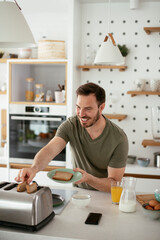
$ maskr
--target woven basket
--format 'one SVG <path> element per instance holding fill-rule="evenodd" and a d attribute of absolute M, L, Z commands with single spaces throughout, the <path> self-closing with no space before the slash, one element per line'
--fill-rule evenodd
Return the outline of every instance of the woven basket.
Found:
<path fill-rule="evenodd" d="M 65 41 L 51 40 L 40 40 L 38 43 L 38 58 L 42 58 L 55 59 L 62 59 L 66 58 L 65 55 Z"/>

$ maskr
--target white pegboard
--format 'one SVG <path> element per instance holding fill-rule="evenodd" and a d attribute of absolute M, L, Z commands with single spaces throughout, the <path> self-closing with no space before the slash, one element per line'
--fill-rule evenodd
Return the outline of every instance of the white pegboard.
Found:
<path fill-rule="evenodd" d="M 106 105 L 104 113 L 113 113 L 114 109 L 119 113 L 129 115 L 126 119 L 120 122 L 116 120 L 112 120 L 126 132 L 129 140 L 129 154 L 139 157 L 149 157 L 151 161 L 150 165 L 153 165 L 153 153 L 159 151 L 160 151 L 160 147 L 148 147 L 144 148 L 141 144 L 144 139 L 152 139 L 151 122 L 151 106 L 160 105 L 160 97 L 156 95 L 154 96 L 150 95 L 150 96 L 143 95 L 135 97 L 127 94 L 127 91 L 133 90 L 135 79 L 142 78 L 146 80 L 146 84 L 145 89 L 148 90 L 150 89 L 149 83 L 150 79 L 156 78 L 160 78 L 160 33 L 153 33 L 148 36 L 142 28 L 152 26 L 153 27 L 160 26 L 160 3 L 158 2 L 150 3 L 152 2 L 143 3 L 139 9 L 135 10 L 130 10 L 129 3 L 123 3 L 119 4 L 114 2 L 111 5 L 110 29 L 114 37 L 117 44 L 126 44 L 130 51 L 126 59 L 127 70 L 123 72 L 119 72 L 119 70 L 102 69 L 100 70 L 97 69 L 86 72 L 81 71 L 81 83 L 92 82 L 99 84 L 105 89 L 107 94 Z M 90 4 L 82 4 L 82 34 L 81 49 L 82 55 L 81 60 L 81 64 L 84 64 L 85 58 L 84 50 L 86 45 L 90 47 L 92 52 L 98 49 L 99 46 L 103 41 L 108 30 L 107 15 L 108 11 L 107 7 L 107 3 L 94 3 Z M 115 94 L 119 96 L 119 101 L 113 105 L 111 101 L 111 95 Z"/>

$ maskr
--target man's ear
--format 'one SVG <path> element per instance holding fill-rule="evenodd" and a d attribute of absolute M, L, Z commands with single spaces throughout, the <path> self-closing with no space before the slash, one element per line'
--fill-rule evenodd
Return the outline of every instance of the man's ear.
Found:
<path fill-rule="evenodd" d="M 99 108 L 100 108 L 101 113 L 103 111 L 105 107 L 105 103 L 102 103 Z"/>

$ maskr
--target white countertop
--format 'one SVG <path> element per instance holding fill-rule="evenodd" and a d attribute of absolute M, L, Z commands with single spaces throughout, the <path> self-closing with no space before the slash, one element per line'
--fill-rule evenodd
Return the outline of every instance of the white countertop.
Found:
<path fill-rule="evenodd" d="M 70 201 L 59 216 L 57 214 L 51 222 L 36 233 L 32 233 L 21 230 L 19 230 L 8 228 L 0 227 L 0 239 L 7 240 L 13 239 L 15 235 L 16 240 L 22 239 L 33 240 L 40 239 L 38 240 L 44 239 L 48 240 L 55 239 L 59 240 L 70 239 L 104 240 L 108 239 L 117 240 L 133 240 L 137 239 L 154 240 L 159 240 L 159 232 L 160 220 L 151 220 L 143 215 L 141 206 L 137 201 L 137 209 L 135 213 L 126 213 L 120 212 L 118 206 L 111 203 L 111 197 L 110 193 L 107 193 L 95 191 L 91 191 L 82 189 L 78 189 L 79 192 L 88 192 L 91 196 L 91 201 L 88 207 L 82 208 L 78 208 L 73 205 Z M 88 225 L 84 224 L 85 221 L 89 212 L 98 212 L 102 213 L 102 217 L 99 225 Z M 69 188 L 73 190 L 73 188 Z"/>
<path fill-rule="evenodd" d="M 125 171 L 125 173 L 139 174 L 150 175 L 155 175 L 160 176 L 160 168 L 157 168 L 153 166 L 142 167 L 137 164 L 127 164 Z"/>

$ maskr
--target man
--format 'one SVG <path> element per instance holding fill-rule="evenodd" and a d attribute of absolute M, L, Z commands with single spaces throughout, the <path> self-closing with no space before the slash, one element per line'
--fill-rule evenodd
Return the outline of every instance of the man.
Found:
<path fill-rule="evenodd" d="M 120 181 L 123 176 L 125 169 L 126 162 L 128 151 L 128 141 L 124 132 L 117 126 L 101 114 L 105 106 L 105 90 L 99 86 L 93 83 L 88 83 L 79 87 L 77 90 L 76 116 L 70 118 L 61 124 L 57 131 L 56 136 L 44 147 L 36 154 L 31 168 L 25 168 L 19 171 L 18 177 L 15 179 L 18 181 L 22 181 L 26 180 L 29 184 L 35 176 L 37 172 L 43 170 L 53 158 L 61 152 L 68 142 L 70 143 L 73 160 L 74 171 L 78 171 L 82 173 L 82 179 L 76 182 L 76 186 L 91 189 L 96 189 L 96 190 L 109 192 L 111 188 L 111 181 L 114 180 Z"/>

